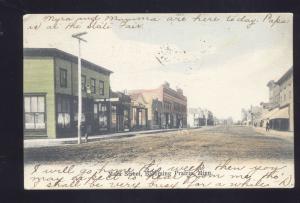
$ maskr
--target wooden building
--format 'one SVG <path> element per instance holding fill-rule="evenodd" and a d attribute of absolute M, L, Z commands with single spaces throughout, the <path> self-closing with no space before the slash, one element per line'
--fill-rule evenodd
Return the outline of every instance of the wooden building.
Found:
<path fill-rule="evenodd" d="M 24 133 L 25 137 L 37 137 L 54 138 L 61 137 L 76 136 L 77 124 L 78 81 L 77 77 L 78 71 L 77 65 L 78 57 L 54 48 L 24 48 L 24 73 L 23 77 L 24 81 Z M 82 59 L 82 89 L 83 121 L 91 124 L 89 129 L 90 133 L 98 134 L 104 132 L 108 132 L 110 128 L 109 124 L 110 118 L 109 105 L 110 75 L 112 71 L 90 62 L 86 60 Z"/>

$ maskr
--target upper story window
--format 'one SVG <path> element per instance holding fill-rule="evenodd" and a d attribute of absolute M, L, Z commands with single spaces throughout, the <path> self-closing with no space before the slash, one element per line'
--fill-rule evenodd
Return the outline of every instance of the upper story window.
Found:
<path fill-rule="evenodd" d="M 87 89 L 86 84 L 86 77 L 87 76 L 83 75 L 81 77 L 81 87 L 82 91 L 86 92 L 86 87 Z"/>
<path fill-rule="evenodd" d="M 91 89 L 91 93 L 95 94 L 96 92 L 96 80 L 93 78 L 91 78 L 90 81 Z"/>
<path fill-rule="evenodd" d="M 100 95 L 104 95 L 104 82 L 100 80 L 99 83 L 99 93 Z"/>
<path fill-rule="evenodd" d="M 67 70 L 62 68 L 60 68 L 60 87 L 66 88 L 67 86 Z"/>

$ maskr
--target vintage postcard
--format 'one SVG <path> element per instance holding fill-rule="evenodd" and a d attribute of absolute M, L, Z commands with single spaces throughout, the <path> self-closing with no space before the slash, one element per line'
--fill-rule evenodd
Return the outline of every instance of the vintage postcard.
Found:
<path fill-rule="evenodd" d="M 29 190 L 44 189 L 156 189 L 251 188 L 293 188 L 295 183 L 294 168 L 294 119 L 293 96 L 293 13 L 184 13 L 144 14 L 28 14 L 23 17 L 24 43 L 23 71 L 24 127 L 24 188 Z"/>

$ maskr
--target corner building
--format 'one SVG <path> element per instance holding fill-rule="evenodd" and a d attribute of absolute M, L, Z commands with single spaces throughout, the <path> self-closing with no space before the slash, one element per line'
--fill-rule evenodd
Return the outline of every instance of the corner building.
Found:
<path fill-rule="evenodd" d="M 286 131 L 294 131 L 294 104 L 293 81 L 293 67 L 290 67 L 277 81 L 271 80 L 267 85 L 269 88 L 269 103 L 265 104 L 266 103 L 261 103 L 264 107 L 268 109 L 264 114 L 262 118 L 262 123 L 265 124 L 268 119 L 270 122 L 270 128 L 275 130 Z"/>
<path fill-rule="evenodd" d="M 23 80 L 24 106 L 24 138 L 52 138 L 76 136 L 77 129 L 78 89 L 78 57 L 54 48 L 24 48 Z M 110 83 L 110 75 L 112 71 L 82 59 L 82 108 L 83 113 L 82 120 L 92 124 L 88 131 L 92 134 L 97 134 L 109 131 L 111 122 L 109 105 Z"/>

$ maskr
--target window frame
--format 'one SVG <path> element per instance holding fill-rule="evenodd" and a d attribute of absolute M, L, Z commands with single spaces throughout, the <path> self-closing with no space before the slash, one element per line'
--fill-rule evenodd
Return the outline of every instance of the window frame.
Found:
<path fill-rule="evenodd" d="M 81 77 L 81 88 L 83 92 L 86 92 L 86 84 L 87 80 L 86 75 L 82 74 Z"/>
<path fill-rule="evenodd" d="M 60 66 L 59 70 L 60 78 L 59 76 L 60 80 L 60 87 L 65 88 L 67 88 L 68 85 L 66 84 L 68 83 L 67 78 L 68 73 L 67 69 L 61 68 Z M 65 73 L 65 77 L 63 81 L 62 78 L 63 74 L 61 73 Z"/>
<path fill-rule="evenodd" d="M 71 114 L 72 102 L 70 98 L 68 96 L 58 95 L 57 97 L 56 104 L 57 102 L 56 113 L 56 124 L 59 130 L 60 129 L 67 129 L 71 128 L 72 122 Z M 62 127 L 59 124 L 59 114 L 62 114 L 64 122 L 65 124 L 66 114 L 70 115 L 69 116 L 69 125 L 66 125 Z M 60 105 L 60 110 L 59 108 Z"/>
<path fill-rule="evenodd" d="M 99 93 L 100 95 L 104 95 L 104 81 L 101 80 L 99 80 Z M 102 85 L 101 84 L 102 84 Z M 102 86 L 102 87 L 101 86 Z"/>
<path fill-rule="evenodd" d="M 94 94 L 96 93 L 96 79 L 94 78 L 90 78 L 90 79 L 91 93 Z M 95 85 L 92 85 L 93 84 Z"/>
<path fill-rule="evenodd" d="M 47 97 L 46 93 L 24 93 L 23 96 L 23 127 L 24 131 L 29 132 L 45 132 L 43 133 L 47 132 L 47 100 L 46 102 Z M 44 112 L 38 112 L 40 111 L 34 112 L 26 112 L 25 109 L 25 97 L 30 97 L 30 109 L 31 107 L 31 97 L 43 97 L 44 99 Z M 25 120 L 26 114 L 34 114 L 36 113 L 43 113 L 44 117 L 44 128 L 26 128 L 26 122 Z M 36 116 L 34 115 L 34 124 L 36 127 Z M 37 100 L 38 102 L 38 99 Z M 38 107 L 37 108 L 38 110 Z"/>
<path fill-rule="evenodd" d="M 98 123 L 100 131 L 108 130 L 109 128 L 109 124 L 110 126 L 109 121 L 110 123 L 109 118 L 109 113 L 107 103 L 104 103 L 100 102 L 95 104 L 97 104 L 97 117 L 96 119 Z"/>

